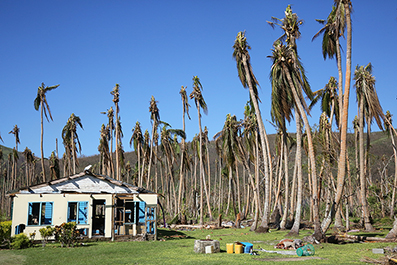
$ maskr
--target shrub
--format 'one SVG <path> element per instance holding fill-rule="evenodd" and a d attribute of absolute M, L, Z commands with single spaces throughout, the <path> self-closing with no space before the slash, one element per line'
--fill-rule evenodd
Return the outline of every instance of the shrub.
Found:
<path fill-rule="evenodd" d="M 55 229 L 50 226 L 45 227 L 47 228 L 41 228 L 39 231 L 41 235 L 42 239 L 42 247 L 46 247 L 45 246 L 48 241 L 48 238 L 52 236 L 53 236 L 54 232 Z"/>
<path fill-rule="evenodd" d="M 5 222 L 0 222 L 0 245 L 2 245 L 5 243 L 9 244 L 8 245 L 8 247 L 10 247 L 11 237 L 11 229 L 12 221 L 3 221 Z"/>
<path fill-rule="evenodd" d="M 31 242 L 29 238 L 26 234 L 22 233 L 20 234 L 19 234 L 14 237 L 13 238 L 11 245 L 12 248 L 15 249 L 20 249 L 27 248 L 31 246 Z"/>
<path fill-rule="evenodd" d="M 55 226 L 54 235 L 55 235 L 55 239 L 59 241 L 61 245 L 62 248 L 65 244 L 65 246 L 69 247 L 73 247 L 75 243 L 76 243 L 79 236 L 79 232 L 76 228 L 76 223 L 74 222 L 70 222 L 66 223 L 63 223 L 59 226 Z"/>

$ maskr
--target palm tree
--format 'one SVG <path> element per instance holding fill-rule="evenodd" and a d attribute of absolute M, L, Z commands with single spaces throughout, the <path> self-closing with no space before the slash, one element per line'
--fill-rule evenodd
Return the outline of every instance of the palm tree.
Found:
<path fill-rule="evenodd" d="M 178 212 L 181 212 L 182 208 L 181 204 L 182 198 L 182 189 L 184 181 L 184 164 L 186 167 L 187 157 L 187 152 L 185 144 L 185 140 L 186 139 L 182 138 L 181 147 L 181 152 L 180 173 L 180 180 L 179 184 L 178 201 Z M 186 86 L 181 86 L 181 89 L 179 93 L 181 96 L 183 111 L 182 119 L 183 121 L 183 130 L 185 133 L 185 115 L 186 113 L 190 121 L 190 119 L 189 110 L 190 106 L 188 102 L 188 97 L 186 91 Z"/>
<path fill-rule="evenodd" d="M 46 94 L 47 92 L 57 88 L 60 84 L 53 86 L 48 87 L 47 85 L 46 88 L 43 82 L 38 88 L 37 95 L 37 96 L 34 101 L 34 108 L 38 111 L 40 106 L 41 120 L 41 163 L 43 175 L 43 182 L 47 181 L 46 180 L 46 176 L 44 164 L 43 138 L 44 133 L 43 126 L 43 113 L 47 119 L 48 123 L 49 121 L 47 114 L 47 110 L 51 120 L 53 120 L 52 117 L 50 109 L 46 98 Z"/>
<path fill-rule="evenodd" d="M 26 186 L 30 186 L 32 178 L 30 175 L 31 167 L 33 163 L 34 159 L 34 157 L 32 151 L 27 147 L 26 147 L 23 153 L 24 157 L 25 157 L 26 165 Z"/>
<path fill-rule="evenodd" d="M 202 95 L 201 91 L 203 88 L 201 84 L 200 80 L 197 76 L 193 76 L 193 90 L 190 95 L 190 99 L 194 99 L 198 114 L 199 130 L 199 154 L 200 166 L 199 164 L 200 172 L 200 225 L 203 225 L 203 193 L 203 189 L 207 190 L 206 188 L 203 164 L 203 151 L 202 138 L 201 115 L 200 110 L 201 108 L 206 115 L 208 111 L 206 103 Z M 209 194 L 207 194 L 207 202 L 208 210 L 210 217 L 211 222 L 213 218 L 209 200 Z"/>
<path fill-rule="evenodd" d="M 16 183 L 17 175 L 17 158 L 18 156 L 16 155 L 18 151 L 18 144 L 20 144 L 19 134 L 20 130 L 20 128 L 16 125 L 15 125 L 12 131 L 9 132 L 9 134 L 14 134 L 16 145 L 13 152 L 14 152 L 13 161 L 13 171 L 14 173 L 12 177 L 13 179 L 12 183 Z"/>
<path fill-rule="evenodd" d="M 260 110 L 258 104 L 259 97 L 258 94 L 257 87 L 259 84 L 255 77 L 253 73 L 252 67 L 250 63 L 250 56 L 248 52 L 251 48 L 247 42 L 245 35 L 245 32 L 238 32 L 235 42 L 233 46 L 234 51 L 233 54 L 233 58 L 236 60 L 238 73 L 240 80 L 244 88 L 249 88 L 250 98 L 251 101 L 254 106 L 259 128 L 259 131 L 262 149 L 262 154 L 264 163 L 265 173 L 265 194 L 264 207 L 262 221 L 260 227 L 262 232 L 267 232 L 268 230 L 269 196 L 270 192 L 269 187 L 269 171 L 270 161 L 268 161 L 266 140 L 265 139 L 266 135 L 266 131 L 263 123 Z"/>
<path fill-rule="evenodd" d="M 49 161 L 50 161 L 50 170 L 51 180 L 54 180 L 60 178 L 60 172 L 59 161 L 54 151 L 51 154 Z"/>
<path fill-rule="evenodd" d="M 102 124 L 100 134 L 100 142 L 98 148 L 98 150 L 100 154 L 101 165 L 102 171 L 101 169 L 101 174 L 111 176 L 110 171 L 110 155 L 108 142 L 110 138 L 110 134 L 109 127 Z"/>
<path fill-rule="evenodd" d="M 149 109 L 149 111 L 151 115 L 150 118 L 152 122 L 152 129 L 150 151 L 150 155 L 148 163 L 147 185 L 147 188 L 150 182 L 151 166 L 153 158 L 153 145 L 154 147 L 153 140 L 154 134 L 156 129 L 158 125 L 157 125 L 160 120 L 160 115 L 159 110 L 157 106 L 158 101 L 156 101 L 152 94 Z M 140 185 L 142 186 L 142 182 Z"/>
<path fill-rule="evenodd" d="M 322 50 L 324 61 L 327 57 L 331 60 L 336 55 L 338 71 L 339 80 L 338 84 L 339 96 L 339 107 L 340 105 L 339 113 L 337 113 L 338 117 L 342 117 L 342 103 L 343 95 L 342 91 L 343 79 L 341 52 L 339 38 L 344 35 L 344 32 L 346 28 L 346 23 L 344 5 L 333 5 L 332 10 L 328 17 L 326 21 L 318 19 L 316 21 L 323 25 L 324 25 L 313 37 L 312 41 L 323 33 Z M 338 128 L 340 128 L 340 124 L 338 121 L 337 124 Z"/>
<path fill-rule="evenodd" d="M 141 156 L 143 141 L 143 137 L 139 121 L 137 121 L 134 128 L 132 130 L 132 135 L 130 141 L 130 147 L 133 143 L 134 147 L 134 149 L 137 156 L 138 170 L 138 182 L 140 182 L 141 177 L 140 173 L 141 163 Z"/>
<path fill-rule="evenodd" d="M 397 150 L 394 138 L 391 127 L 392 127 L 392 115 L 389 110 L 388 112 L 387 110 L 385 117 L 385 123 L 384 125 L 387 133 L 388 132 L 389 133 L 391 140 L 393 149 L 395 164 L 395 172 L 394 183 L 392 189 L 392 196 L 390 206 L 390 218 L 393 218 L 394 216 L 395 197 L 397 182 Z"/>
<path fill-rule="evenodd" d="M 119 147 L 118 149 L 119 143 L 122 141 L 118 138 L 119 136 L 119 129 L 120 131 L 119 124 L 119 115 L 118 117 L 119 109 L 118 105 L 119 101 L 119 84 L 116 83 L 115 88 L 114 86 L 113 90 L 109 93 L 114 96 L 113 101 L 115 105 L 116 117 L 115 139 L 116 149 L 116 176 L 115 176 L 118 181 L 120 179 L 119 170 Z"/>
<path fill-rule="evenodd" d="M 366 175 L 367 173 L 364 164 L 364 136 L 363 138 L 364 130 L 364 117 L 366 114 L 367 126 L 368 130 L 367 134 L 369 134 L 369 128 L 373 118 L 375 119 L 380 129 L 382 129 L 382 119 L 384 119 L 384 115 L 375 89 L 375 78 L 372 74 L 372 66 L 370 62 L 367 66 L 357 66 L 354 75 L 355 84 L 357 95 L 357 100 L 359 103 L 359 124 L 360 128 L 359 139 L 360 161 L 360 183 L 361 187 L 360 191 L 361 195 L 361 201 L 365 227 L 368 232 L 374 230 L 369 218 L 369 212 L 366 197 Z M 370 145 L 368 141 L 366 145 Z"/>
<path fill-rule="evenodd" d="M 108 118 L 108 123 L 107 127 L 109 131 L 109 134 L 108 141 L 110 141 L 110 151 L 109 170 L 111 172 L 108 172 L 109 177 L 110 177 L 114 178 L 114 174 L 113 155 L 113 139 L 114 123 L 114 112 L 112 107 L 105 112 L 101 112 L 101 114 L 106 114 Z"/>
<path fill-rule="evenodd" d="M 300 117 L 302 118 L 304 124 L 308 142 L 312 184 L 312 195 L 314 206 L 314 237 L 318 240 L 322 239 L 324 235 L 321 230 L 319 218 L 319 204 L 316 170 L 314 149 L 310 125 L 309 124 L 306 113 L 308 110 L 302 97 L 302 91 L 298 92 L 297 88 L 304 87 L 302 80 L 301 64 L 295 61 L 296 55 L 295 51 L 291 47 L 288 47 L 279 42 L 276 42 L 272 50 L 272 56 L 268 56 L 273 60 L 271 74 L 272 76 L 280 71 L 283 73 L 277 76 L 284 76 L 292 93 L 295 107 L 298 109 Z"/>
<path fill-rule="evenodd" d="M 62 131 L 62 137 L 65 147 L 68 145 L 69 146 L 71 151 L 69 154 L 71 154 L 73 161 L 73 174 L 76 174 L 76 163 L 78 166 L 77 156 L 77 152 L 81 153 L 81 145 L 78 137 L 77 130 L 77 126 L 80 126 L 81 129 L 83 129 L 82 122 L 81 124 L 81 119 L 73 113 L 72 113 Z M 78 148 L 77 150 L 76 144 L 77 143 Z"/>
<path fill-rule="evenodd" d="M 228 203 L 229 206 L 230 198 L 232 198 L 232 204 L 234 211 L 234 215 L 237 216 L 237 213 L 235 203 L 234 188 L 232 187 L 233 179 L 234 167 L 240 155 L 238 143 L 238 134 L 240 127 L 240 122 L 238 122 L 235 115 L 231 116 L 230 114 L 227 114 L 225 123 L 223 129 L 219 132 L 213 137 L 215 141 L 218 152 L 222 154 L 221 158 L 225 161 L 225 166 L 224 170 L 229 173 L 229 180 Z M 226 216 L 229 214 L 226 210 Z M 226 208 L 229 209 L 229 207 Z"/>
<path fill-rule="evenodd" d="M 336 120 L 336 123 L 339 127 L 339 106 L 337 90 L 336 89 L 338 85 L 338 83 L 335 78 L 336 77 L 330 77 L 329 81 L 328 82 L 325 86 L 325 87 L 314 92 L 313 93 L 314 98 L 313 99 L 309 106 L 311 110 L 315 104 L 321 99 L 321 111 L 325 113 L 329 117 L 330 121 L 329 122 L 332 129 L 332 123 L 334 116 Z"/>
<path fill-rule="evenodd" d="M 333 203 L 336 206 L 332 209 L 338 209 L 343 193 L 346 171 L 347 133 L 348 115 L 348 111 L 351 76 L 351 64 L 352 42 L 352 30 L 351 15 L 352 5 L 350 0 L 335 0 L 335 4 L 336 12 L 335 16 L 339 23 L 337 28 L 342 31 L 344 23 L 346 23 L 347 32 L 346 57 L 345 86 L 343 96 L 343 104 L 341 113 L 340 132 L 340 153 L 338 163 L 337 188 L 335 194 L 335 199 Z M 330 216 L 325 219 L 322 225 L 322 230 L 326 231 L 329 227 L 332 221 L 334 215 L 334 211 L 330 211 Z M 340 88 L 339 94 L 342 98 L 342 92 Z M 338 83 L 342 82 L 341 77 Z"/>
<path fill-rule="evenodd" d="M 169 193 L 169 198 L 173 197 L 175 201 L 174 206 L 177 207 L 176 202 L 177 199 L 175 190 L 174 185 L 173 167 L 173 161 L 176 160 L 176 155 L 175 144 L 177 144 L 177 140 L 176 137 L 179 136 L 185 139 L 185 133 L 183 130 L 175 129 L 171 129 L 169 124 L 162 122 L 163 126 L 161 132 L 161 143 L 160 147 L 164 154 L 167 161 L 167 165 L 169 178 L 167 185 Z M 171 188 L 174 191 L 171 197 Z"/>

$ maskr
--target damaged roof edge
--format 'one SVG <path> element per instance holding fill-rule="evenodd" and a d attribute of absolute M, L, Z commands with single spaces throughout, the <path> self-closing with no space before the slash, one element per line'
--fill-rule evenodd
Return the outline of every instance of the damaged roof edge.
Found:
<path fill-rule="evenodd" d="M 45 182 L 34 185 L 22 187 L 18 189 L 11 190 L 6 193 L 6 196 L 14 196 L 17 194 L 22 192 L 27 194 L 30 193 L 34 193 L 32 189 L 37 189 L 45 187 L 52 185 L 58 184 L 84 176 L 91 176 L 96 178 L 110 183 L 117 186 L 127 188 L 138 193 L 143 193 L 156 194 L 156 192 L 150 191 L 142 187 L 138 187 L 128 183 L 111 178 L 110 177 L 94 173 L 88 170 L 84 171 L 74 175 L 65 177 L 58 179 Z M 75 192 L 69 191 L 70 192 L 65 191 L 57 192 L 58 193 L 68 193 L 73 192 L 80 193 L 77 191 L 73 191 Z M 98 191 L 98 193 L 103 193 L 102 191 Z M 96 193 L 93 190 L 92 193 Z"/>

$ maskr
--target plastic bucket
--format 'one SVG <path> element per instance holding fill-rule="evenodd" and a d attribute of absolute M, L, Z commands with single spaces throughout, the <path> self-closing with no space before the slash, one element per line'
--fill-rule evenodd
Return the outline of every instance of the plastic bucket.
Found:
<path fill-rule="evenodd" d="M 312 256 L 316 253 L 315 252 L 314 248 L 312 244 L 308 244 L 304 246 L 300 248 L 299 248 L 296 250 L 296 254 L 299 256 Z"/>
<path fill-rule="evenodd" d="M 243 252 L 244 246 L 241 244 L 235 244 L 235 253 L 238 254 L 242 254 Z"/>
<path fill-rule="evenodd" d="M 227 253 L 229 254 L 233 254 L 233 248 L 234 244 L 233 243 L 230 243 L 226 244 Z"/>

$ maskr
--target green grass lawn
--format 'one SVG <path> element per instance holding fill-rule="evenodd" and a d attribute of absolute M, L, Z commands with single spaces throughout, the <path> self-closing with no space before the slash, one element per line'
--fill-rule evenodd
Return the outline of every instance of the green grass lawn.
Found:
<path fill-rule="evenodd" d="M 288 258 L 292 256 L 259 252 L 258 256 L 246 254 L 226 254 L 226 244 L 237 241 L 250 242 L 254 244 L 254 249 L 263 248 L 267 250 L 274 250 L 274 245 L 284 238 L 288 231 L 272 231 L 266 234 L 258 234 L 245 229 L 198 230 L 192 231 L 175 231 L 163 229 L 159 229 L 159 239 L 163 238 L 166 241 L 126 242 L 92 242 L 73 248 L 61 248 L 57 243 L 48 243 L 46 247 L 42 249 L 41 244 L 29 249 L 17 250 L 0 250 L 0 264 L 97 264 L 215 264 L 290 264 L 292 261 L 275 261 L 276 258 Z M 396 247 L 397 243 L 360 243 L 334 244 L 325 243 L 315 246 L 316 255 L 319 259 L 294 261 L 298 264 L 349 264 L 360 263 L 361 257 L 380 258 L 384 255 L 372 254 L 372 248 Z M 205 239 L 208 234 L 213 239 L 220 240 L 221 253 L 205 254 L 196 254 L 193 249 L 195 239 Z M 373 232 L 364 235 L 384 237 L 388 230 Z M 299 238 L 311 234 L 312 230 L 301 230 Z M 183 237 L 170 237 L 176 235 Z M 360 235 L 364 233 L 355 233 Z"/>

